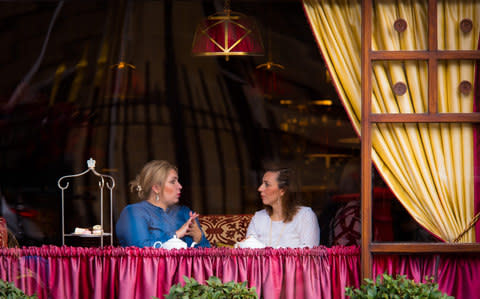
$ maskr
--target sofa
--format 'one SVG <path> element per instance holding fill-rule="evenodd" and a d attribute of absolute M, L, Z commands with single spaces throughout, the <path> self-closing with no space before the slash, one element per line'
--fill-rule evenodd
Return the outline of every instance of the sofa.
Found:
<path fill-rule="evenodd" d="M 199 221 L 207 239 L 213 247 L 234 247 L 235 243 L 240 241 L 245 238 L 248 226 L 253 215 L 249 214 L 232 214 L 228 215 L 199 215 Z"/>
<path fill-rule="evenodd" d="M 3 217 L 0 217 L 0 248 L 3 247 L 8 247 L 8 235 L 6 221 Z"/>

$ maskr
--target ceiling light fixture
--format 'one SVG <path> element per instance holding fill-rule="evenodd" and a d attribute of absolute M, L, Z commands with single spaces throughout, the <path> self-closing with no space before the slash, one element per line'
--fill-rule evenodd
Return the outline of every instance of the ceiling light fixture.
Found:
<path fill-rule="evenodd" d="M 254 20 L 247 16 L 230 10 L 230 1 L 226 0 L 223 12 L 213 14 L 200 22 L 196 30 L 192 46 L 192 54 L 198 56 L 225 56 L 225 60 L 228 61 L 230 56 L 263 55 L 263 46 L 260 35 Z"/>

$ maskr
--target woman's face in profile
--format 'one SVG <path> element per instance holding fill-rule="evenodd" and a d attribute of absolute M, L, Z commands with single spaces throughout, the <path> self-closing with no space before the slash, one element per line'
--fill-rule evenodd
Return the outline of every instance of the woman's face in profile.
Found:
<path fill-rule="evenodd" d="M 167 206 L 171 206 L 177 203 L 179 200 L 181 193 L 182 186 L 179 182 L 177 173 L 175 170 L 171 169 L 168 174 L 167 178 L 164 184 L 163 193 L 163 199 L 165 203 Z"/>
<path fill-rule="evenodd" d="M 269 171 L 264 174 L 262 182 L 258 189 L 264 205 L 272 206 L 281 201 L 281 197 L 284 193 L 284 190 L 280 189 L 278 185 L 277 179 L 279 174 L 278 172 L 271 172 Z"/>

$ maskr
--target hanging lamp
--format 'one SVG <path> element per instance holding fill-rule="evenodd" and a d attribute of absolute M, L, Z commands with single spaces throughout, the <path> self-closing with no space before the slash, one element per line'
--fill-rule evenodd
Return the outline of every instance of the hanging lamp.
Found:
<path fill-rule="evenodd" d="M 274 62 L 272 56 L 272 33 L 271 28 L 272 27 L 268 26 L 267 35 L 267 46 L 268 48 L 267 61 L 263 63 L 256 66 L 257 74 L 261 89 L 262 89 L 265 97 L 271 100 L 273 97 L 282 95 L 282 89 L 279 85 L 277 74 L 280 71 L 286 68 L 282 65 Z"/>
<path fill-rule="evenodd" d="M 192 54 L 198 56 L 225 56 L 225 60 L 228 61 L 230 56 L 241 56 L 250 55 L 259 56 L 263 55 L 263 46 L 259 32 L 254 20 L 246 15 L 236 12 L 230 10 L 230 1 L 226 0 L 223 12 L 213 14 L 201 21 L 196 30 L 192 46 Z"/>

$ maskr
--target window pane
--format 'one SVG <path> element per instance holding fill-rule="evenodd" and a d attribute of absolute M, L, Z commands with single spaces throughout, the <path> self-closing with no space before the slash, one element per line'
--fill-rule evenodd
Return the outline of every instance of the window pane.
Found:
<path fill-rule="evenodd" d="M 428 65 L 426 61 L 407 60 L 405 61 L 377 61 L 372 63 L 372 113 L 423 113 L 427 112 L 428 106 Z"/>
<path fill-rule="evenodd" d="M 390 0 L 381 0 L 379 1 L 374 1 L 372 21 L 373 42 L 372 47 L 375 50 L 382 50 L 395 51 L 402 50 L 406 51 L 417 50 L 424 50 L 428 49 L 428 25 L 427 14 L 428 8 L 427 1 L 417 0 L 415 1 L 401 2 Z"/>
<path fill-rule="evenodd" d="M 443 50 L 472 50 L 477 49 L 479 32 L 478 20 L 480 15 L 480 1 L 476 0 L 460 1 L 445 0 L 443 1 L 438 1 L 437 7 L 438 21 L 437 29 L 438 33 L 438 49 Z"/>
<path fill-rule="evenodd" d="M 468 223 L 472 220 L 474 213 L 473 206 L 475 192 L 479 192 L 478 185 L 479 181 L 474 179 L 479 176 L 478 158 L 478 125 L 453 123 L 449 124 L 434 123 L 420 124 L 396 124 L 377 125 L 373 131 L 372 139 L 377 153 L 373 156 L 381 176 L 397 199 L 420 226 L 446 241 L 453 242 L 466 228 Z M 383 209 L 387 200 L 378 201 L 376 209 Z M 473 232 L 469 232 L 467 236 L 462 241 L 473 240 Z M 407 220 L 394 223 L 413 227 Z M 383 186 L 381 181 L 375 181 L 375 186 Z M 403 213 L 398 205 L 398 214 Z M 393 217 L 398 215 L 392 212 Z M 388 209 L 384 212 L 388 215 Z M 394 207 L 393 203 L 390 208 Z"/>
<path fill-rule="evenodd" d="M 474 76 L 475 60 L 441 60 L 438 64 L 438 112 L 443 113 L 466 113 L 473 112 L 474 90 Z"/>

